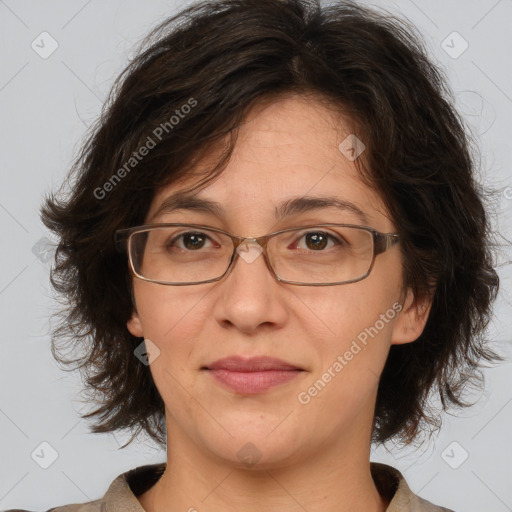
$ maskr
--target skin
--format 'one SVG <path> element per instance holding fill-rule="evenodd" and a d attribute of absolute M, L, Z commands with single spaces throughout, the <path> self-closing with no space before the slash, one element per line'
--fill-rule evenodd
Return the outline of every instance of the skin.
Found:
<path fill-rule="evenodd" d="M 430 305 L 418 302 L 402 284 L 400 243 L 377 257 L 370 276 L 357 283 L 323 287 L 295 286 L 278 282 L 266 267 L 262 255 L 249 264 L 239 257 L 230 273 L 219 282 L 191 286 L 173 287 L 133 279 L 136 308 L 127 326 L 133 335 L 150 339 L 161 351 L 150 367 L 156 385 L 166 405 L 168 467 L 159 481 L 138 499 L 147 512 L 188 510 L 229 511 L 268 511 L 384 512 L 389 502 L 379 494 L 370 474 L 370 439 L 379 378 L 391 345 L 412 342 L 422 333 Z M 378 194 L 362 182 L 353 163 L 342 154 L 337 146 L 351 133 L 349 123 L 312 98 L 290 96 L 271 103 L 257 105 L 247 116 L 228 166 L 216 180 L 198 192 L 198 196 L 220 202 L 226 215 L 219 217 L 203 212 L 182 210 L 155 216 L 161 202 L 171 194 L 186 187 L 186 182 L 172 184 L 156 193 L 145 222 L 186 222 L 210 225 L 241 236 L 253 237 L 289 227 L 326 222 L 363 224 L 354 212 L 331 208 L 309 211 L 276 221 L 273 208 L 284 200 L 304 196 L 333 196 L 352 203 L 365 212 L 370 226 L 384 233 L 396 230 Z M 257 395 L 240 395 L 221 386 L 201 367 L 230 355 L 270 355 L 305 369 L 295 379 Z M 308 389 L 347 350 L 360 332 L 371 326 L 398 301 L 404 307 L 306 406 L 298 402 L 297 394 Z M 247 442 L 254 444 L 261 459 L 249 467 L 236 455 Z"/>

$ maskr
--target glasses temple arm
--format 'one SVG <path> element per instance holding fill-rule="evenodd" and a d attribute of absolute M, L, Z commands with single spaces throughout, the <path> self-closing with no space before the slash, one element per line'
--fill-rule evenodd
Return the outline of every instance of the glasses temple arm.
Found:
<path fill-rule="evenodd" d="M 375 247 L 375 253 L 376 255 L 386 251 L 386 250 L 390 248 L 400 241 L 400 237 L 398 234 L 390 233 L 385 234 L 381 233 L 375 233 L 374 239 Z"/>

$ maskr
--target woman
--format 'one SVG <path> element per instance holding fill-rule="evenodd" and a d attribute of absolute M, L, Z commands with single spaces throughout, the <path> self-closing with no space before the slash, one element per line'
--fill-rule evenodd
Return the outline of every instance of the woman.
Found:
<path fill-rule="evenodd" d="M 398 469 L 369 461 L 370 445 L 393 439 L 409 444 L 440 422 L 424 405 L 430 390 L 438 390 L 444 407 L 465 405 L 461 397 L 463 386 L 483 362 L 500 359 L 482 341 L 498 285 L 489 250 L 488 221 L 473 173 L 468 138 L 448 98 L 444 78 L 429 61 L 409 26 L 346 1 L 326 7 L 302 0 L 224 0 L 198 3 L 159 25 L 122 76 L 74 168 L 74 187 L 70 197 L 49 197 L 43 209 L 43 222 L 61 238 L 52 282 L 71 302 L 58 334 L 88 351 L 79 363 L 99 404 L 87 417 L 99 417 L 92 431 L 144 430 L 167 448 L 167 464 L 145 466 L 119 476 L 102 499 L 86 504 L 57 507 L 54 511 L 122 510 L 231 510 L 446 511 L 413 494 Z"/>

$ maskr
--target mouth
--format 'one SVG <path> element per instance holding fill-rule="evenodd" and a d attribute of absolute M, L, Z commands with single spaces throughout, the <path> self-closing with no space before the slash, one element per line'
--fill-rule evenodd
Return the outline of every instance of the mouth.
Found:
<path fill-rule="evenodd" d="M 251 395 L 262 393 L 276 386 L 284 384 L 294 379 L 305 371 L 301 368 L 281 360 L 264 356 L 260 357 L 244 358 L 236 356 L 222 359 L 201 368 L 213 377 L 215 381 L 228 388 L 240 394 Z"/>

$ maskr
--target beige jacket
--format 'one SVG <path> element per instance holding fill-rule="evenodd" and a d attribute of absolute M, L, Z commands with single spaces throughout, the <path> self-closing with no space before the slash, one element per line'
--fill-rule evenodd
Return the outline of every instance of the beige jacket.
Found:
<path fill-rule="evenodd" d="M 50 509 L 46 512 L 144 512 L 136 496 L 143 493 L 155 484 L 165 470 L 165 463 L 137 467 L 120 475 L 112 482 L 103 498 L 82 504 L 69 504 Z M 410 489 L 401 473 L 393 467 L 379 463 L 371 462 L 371 473 L 380 494 L 391 500 L 386 512 L 454 512 L 449 509 L 437 506 L 415 495 Z M 16 508 L 5 512 L 27 512 Z"/>

